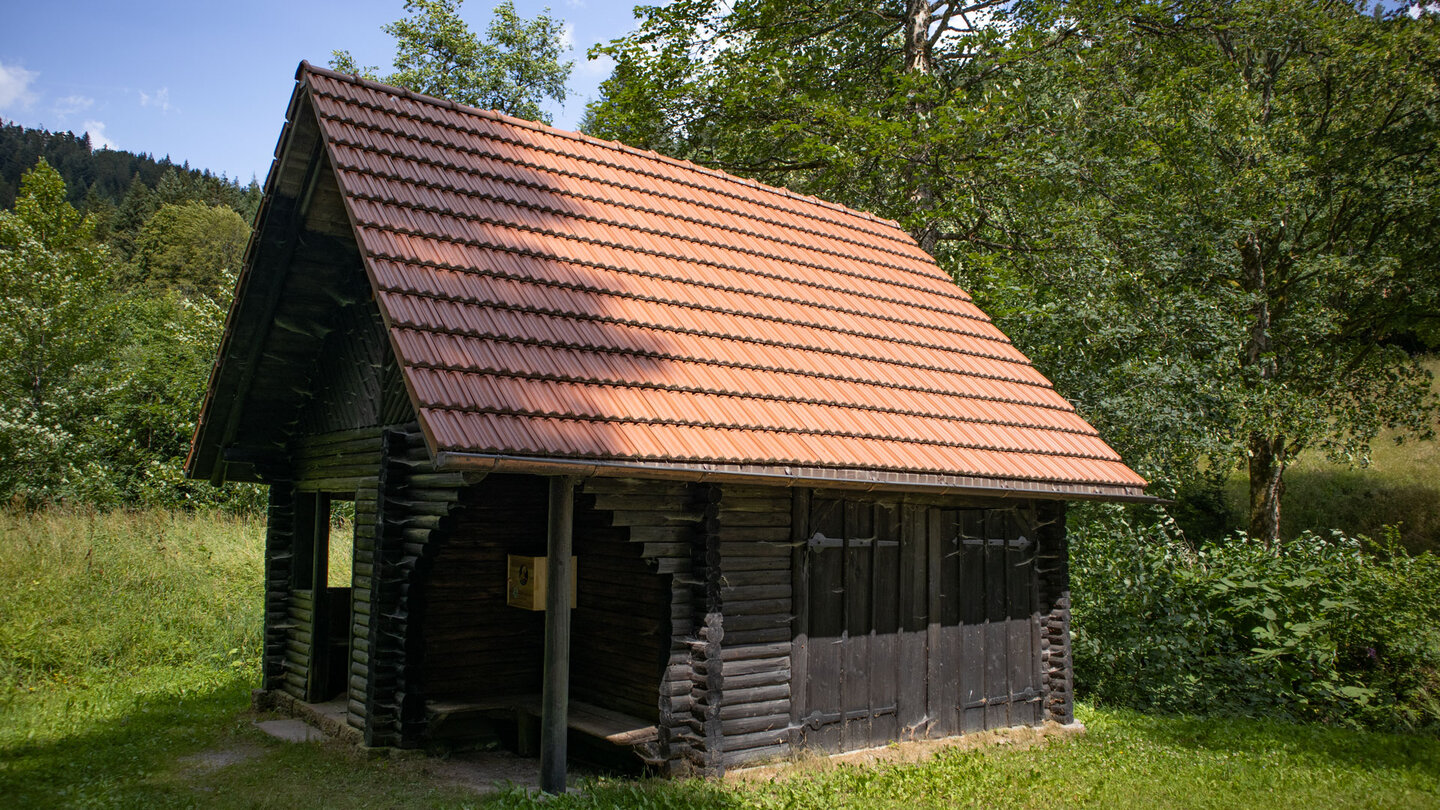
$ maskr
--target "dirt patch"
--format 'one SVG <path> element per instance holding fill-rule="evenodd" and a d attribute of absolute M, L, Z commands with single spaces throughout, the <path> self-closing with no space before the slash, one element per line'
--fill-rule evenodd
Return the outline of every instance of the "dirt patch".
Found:
<path fill-rule="evenodd" d="M 423 770 L 437 778 L 451 784 L 463 786 L 482 794 L 497 792 L 513 786 L 539 789 L 540 759 L 523 757 L 505 750 L 475 750 L 448 754 L 443 758 L 430 757 L 424 760 Z M 572 785 L 589 773 L 576 768 L 573 764 L 568 769 L 569 781 Z"/>
<path fill-rule="evenodd" d="M 246 744 L 224 748 L 208 749 L 192 755 L 180 758 L 178 761 L 185 771 L 191 775 L 202 775 L 212 773 L 229 766 L 249 761 L 261 755 L 264 751 L 260 747 Z"/>
<path fill-rule="evenodd" d="M 914 763 L 926 760 L 943 750 L 970 750 L 998 746 L 1027 748 L 1043 744 L 1053 738 L 1065 738 L 1084 732 L 1084 727 L 1078 723 L 1063 726 L 1052 722 L 1040 727 L 1020 727 L 973 733 L 936 740 L 925 740 L 893 743 L 882 747 L 831 755 L 805 754 L 778 762 L 727 771 L 726 781 L 767 781 L 790 778 L 850 765 L 865 766 L 880 764 Z"/>

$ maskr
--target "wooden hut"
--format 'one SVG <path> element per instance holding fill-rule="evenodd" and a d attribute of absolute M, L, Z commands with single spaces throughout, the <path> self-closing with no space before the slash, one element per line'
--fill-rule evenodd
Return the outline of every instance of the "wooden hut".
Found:
<path fill-rule="evenodd" d="M 668 158 L 302 64 L 186 469 L 195 477 L 269 485 L 263 689 L 282 701 L 323 705 L 371 746 L 415 746 L 491 733 L 533 749 L 538 715 L 579 739 L 597 739 L 667 772 L 709 773 L 805 748 L 831 751 L 1072 718 L 1065 501 L 1143 499 L 1143 482 L 895 222 Z M 327 575 L 330 552 L 353 544 L 353 566 L 338 582 Z M 353 538 L 330 530 L 337 502 L 354 502 Z M 549 611 L 521 605 L 535 581 L 548 582 Z"/>

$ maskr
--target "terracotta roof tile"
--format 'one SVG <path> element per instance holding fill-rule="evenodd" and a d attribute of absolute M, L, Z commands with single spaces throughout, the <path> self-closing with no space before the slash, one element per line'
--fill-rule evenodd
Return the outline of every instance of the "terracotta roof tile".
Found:
<path fill-rule="evenodd" d="M 968 297 L 895 223 L 687 163 L 484 111 L 430 99 L 306 66 L 301 72 L 402 369 L 433 449 L 454 453 L 675 466 L 867 480 L 964 483 L 1039 491 L 1048 486 L 1135 497 L 1144 485 Z"/>

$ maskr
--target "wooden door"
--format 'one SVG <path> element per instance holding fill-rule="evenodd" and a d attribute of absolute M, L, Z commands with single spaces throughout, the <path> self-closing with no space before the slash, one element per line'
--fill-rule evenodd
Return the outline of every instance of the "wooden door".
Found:
<path fill-rule="evenodd" d="M 811 503 L 808 534 L 802 556 L 805 569 L 807 630 L 803 647 L 797 653 L 807 659 L 797 669 L 808 673 L 803 699 L 802 744 L 827 751 L 863 748 L 897 738 L 901 650 L 901 556 L 898 511 L 872 503 L 816 498 Z"/>
<path fill-rule="evenodd" d="M 801 551 L 797 555 L 797 643 L 794 649 L 794 718 L 803 745 L 823 750 L 851 750 L 911 737 L 934 737 L 1040 722 L 1038 609 L 1033 536 L 1016 509 L 962 510 L 816 495 L 802 513 L 807 518 Z"/>
<path fill-rule="evenodd" d="M 930 684 L 932 713 L 943 735 L 1039 723 L 1041 715 L 1038 604 L 1034 533 L 1026 528 L 1021 510 L 1007 509 L 937 510 L 932 514 L 930 543 L 940 549 L 938 641 L 931 649 L 932 669 L 953 676 L 954 683 Z"/>

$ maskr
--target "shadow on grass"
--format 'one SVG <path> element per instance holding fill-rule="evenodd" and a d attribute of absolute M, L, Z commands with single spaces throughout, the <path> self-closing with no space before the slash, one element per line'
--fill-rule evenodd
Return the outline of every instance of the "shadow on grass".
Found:
<path fill-rule="evenodd" d="M 154 695 L 135 702 L 133 711 L 121 718 L 98 720 L 81 732 L 42 742 L 20 742 L 0 750 L 0 796 L 6 796 L 8 807 L 146 807 L 193 806 L 196 797 L 168 789 L 157 777 L 175 770 L 178 758 L 204 749 L 235 724 L 236 715 L 249 704 L 249 678 L 236 677 L 208 691 L 181 695 Z"/>
<path fill-rule="evenodd" d="M 1369 470 L 1340 469 L 1296 470 L 1288 474 L 1285 510 L 1282 514 L 1284 534 L 1291 537 L 1303 530 L 1322 532 L 1334 528 L 1379 539 L 1385 526 L 1400 526 L 1400 541 L 1412 554 L 1427 550 L 1440 552 L 1440 483 L 1420 480 L 1400 481 L 1372 474 Z"/>

